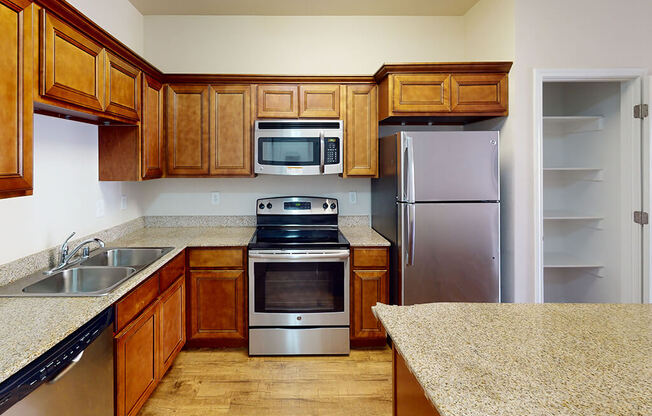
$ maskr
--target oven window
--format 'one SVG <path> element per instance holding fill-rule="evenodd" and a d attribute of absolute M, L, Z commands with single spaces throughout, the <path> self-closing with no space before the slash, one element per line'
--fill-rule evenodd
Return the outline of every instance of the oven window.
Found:
<path fill-rule="evenodd" d="M 254 263 L 254 281 L 255 312 L 270 313 L 306 313 L 339 312 L 344 311 L 344 262 L 312 262 L 290 263 L 276 262 L 274 263 Z"/>
<path fill-rule="evenodd" d="M 318 137 L 299 138 L 267 137 L 258 138 L 258 158 L 260 164 L 267 165 L 299 166 L 320 165 L 320 145 Z"/>

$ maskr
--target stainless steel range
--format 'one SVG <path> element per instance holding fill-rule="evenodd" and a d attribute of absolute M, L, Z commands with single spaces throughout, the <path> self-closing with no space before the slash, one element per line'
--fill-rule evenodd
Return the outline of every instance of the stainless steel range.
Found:
<path fill-rule="evenodd" d="M 257 230 L 249 244 L 249 355 L 260 355 L 348 354 L 350 350 L 349 341 L 349 243 L 338 229 L 338 201 L 334 199 L 311 197 L 278 197 L 257 200 Z"/>

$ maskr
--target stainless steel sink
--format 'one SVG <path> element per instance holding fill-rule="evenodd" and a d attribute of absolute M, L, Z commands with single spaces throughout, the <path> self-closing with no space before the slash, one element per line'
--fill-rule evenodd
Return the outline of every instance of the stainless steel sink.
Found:
<path fill-rule="evenodd" d="M 70 265 L 55 273 L 49 275 L 47 270 L 42 270 L 8 285 L 0 287 L 0 297 L 16 297 L 103 296 L 108 294 L 122 283 L 172 250 L 173 247 L 116 247 L 96 249 L 88 258 L 73 259 Z"/>
<path fill-rule="evenodd" d="M 67 295 L 100 295 L 109 293 L 111 290 L 136 272 L 136 269 L 132 267 L 74 267 L 56 273 L 26 287 L 21 291 L 28 293 Z"/>
<path fill-rule="evenodd" d="M 98 266 L 121 267 L 126 267 L 141 266 L 150 264 L 171 250 L 169 248 L 115 248 L 104 250 L 86 260 L 80 263 L 81 266 Z"/>

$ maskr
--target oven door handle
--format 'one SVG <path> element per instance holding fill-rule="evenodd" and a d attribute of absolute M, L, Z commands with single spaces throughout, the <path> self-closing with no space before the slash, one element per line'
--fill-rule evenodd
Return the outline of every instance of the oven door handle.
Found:
<path fill-rule="evenodd" d="M 265 254 L 255 253 L 249 252 L 248 256 L 251 258 L 260 259 L 268 259 L 272 260 L 277 259 L 346 259 L 350 256 L 348 251 L 340 251 L 342 252 L 324 253 L 273 253 Z"/>

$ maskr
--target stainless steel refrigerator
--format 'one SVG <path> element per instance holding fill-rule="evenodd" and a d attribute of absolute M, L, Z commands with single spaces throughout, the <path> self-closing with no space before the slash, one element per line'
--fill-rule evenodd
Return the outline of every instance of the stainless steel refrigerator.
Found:
<path fill-rule="evenodd" d="M 372 227 L 392 243 L 390 251 L 390 299 L 392 303 L 402 305 L 435 302 L 500 302 L 500 204 L 498 132 L 489 131 L 465 132 L 420 132 L 401 132 L 379 139 L 379 178 L 372 180 Z"/>

